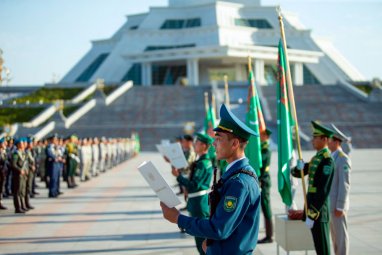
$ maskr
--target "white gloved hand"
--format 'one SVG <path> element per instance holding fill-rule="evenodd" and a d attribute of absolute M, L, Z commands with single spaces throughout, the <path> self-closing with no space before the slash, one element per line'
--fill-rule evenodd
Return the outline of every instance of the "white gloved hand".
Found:
<path fill-rule="evenodd" d="M 301 159 L 302 160 L 297 160 L 297 164 L 296 168 L 301 171 L 304 169 L 305 164 L 303 160 Z"/>
<path fill-rule="evenodd" d="M 305 224 L 308 229 L 312 229 L 314 225 L 314 220 L 313 220 L 308 217 L 307 216 L 305 223 Z"/>

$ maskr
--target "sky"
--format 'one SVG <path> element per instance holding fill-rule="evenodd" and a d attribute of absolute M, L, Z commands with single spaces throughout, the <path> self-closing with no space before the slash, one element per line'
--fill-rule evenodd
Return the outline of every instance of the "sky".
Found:
<path fill-rule="evenodd" d="M 131 0 L 0 0 L 0 47 L 3 51 L 4 65 L 12 71 L 12 79 L 9 85 L 42 85 L 62 78 L 90 49 L 92 40 L 106 39 L 112 36 L 126 21 L 126 15 L 147 12 L 150 6 L 167 6 L 167 0 L 147 0 L 143 1 Z M 302 24 L 307 28 L 311 29 L 314 36 L 326 38 L 332 41 L 335 47 L 369 80 L 376 77 L 382 78 L 382 66 L 379 62 L 382 58 L 382 0 L 262 0 L 262 5 L 280 5 L 282 10 L 297 14 Z"/>

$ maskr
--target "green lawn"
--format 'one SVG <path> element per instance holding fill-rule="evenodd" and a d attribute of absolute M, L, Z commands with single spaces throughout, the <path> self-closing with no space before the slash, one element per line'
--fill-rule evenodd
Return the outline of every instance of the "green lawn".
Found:
<path fill-rule="evenodd" d="M 44 107 L 34 107 L 32 108 L 0 108 L 0 126 L 4 126 L 6 124 L 11 124 L 18 123 L 27 122 L 31 120 L 45 109 Z"/>
<path fill-rule="evenodd" d="M 31 103 L 39 103 L 41 99 L 45 103 L 50 103 L 60 99 L 65 100 L 69 100 L 73 98 L 79 94 L 85 88 L 42 88 L 30 94 L 20 98 L 14 99 L 18 103 L 25 103 L 28 101 Z"/>

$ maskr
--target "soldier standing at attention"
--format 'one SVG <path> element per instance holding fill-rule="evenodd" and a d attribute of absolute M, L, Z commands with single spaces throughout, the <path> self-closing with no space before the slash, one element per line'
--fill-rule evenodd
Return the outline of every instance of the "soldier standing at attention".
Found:
<path fill-rule="evenodd" d="M 14 152 L 12 156 L 12 189 L 14 205 L 15 209 L 15 213 L 24 213 L 28 210 L 25 208 L 24 201 L 25 195 L 24 193 L 26 189 L 26 184 L 25 177 L 28 171 L 27 166 L 28 168 L 28 162 L 27 164 L 28 159 L 26 154 L 24 150 L 25 149 L 25 145 L 22 138 L 15 140 L 15 144 L 17 148 Z"/>
<path fill-rule="evenodd" d="M 210 203 L 211 211 L 209 219 L 199 219 L 195 217 L 190 217 L 180 214 L 176 208 L 169 208 L 165 204 L 161 203 L 164 218 L 184 229 L 189 234 L 194 236 L 203 237 L 208 239 L 204 246 L 206 254 L 233 254 L 237 255 L 248 254 L 252 254 L 256 246 L 259 226 L 260 200 L 260 191 L 256 175 L 248 160 L 245 156 L 244 150 L 251 135 L 257 135 L 253 130 L 248 127 L 235 116 L 223 104 L 220 110 L 220 122 L 218 127 L 214 129 L 216 136 L 214 143 L 216 150 L 217 160 L 224 159 L 229 163 L 226 171 L 217 184 L 216 181 L 216 168 L 214 171 L 214 183 L 213 190 L 210 194 Z"/>
<path fill-rule="evenodd" d="M 75 176 L 78 164 L 80 163 L 80 161 L 78 153 L 78 149 L 77 142 L 78 144 L 78 139 L 76 135 L 71 135 L 69 139 L 69 143 L 67 143 L 66 148 L 66 152 L 67 160 L 66 158 L 67 178 L 67 182 L 68 188 L 76 188 L 77 186 L 75 182 Z"/>
<path fill-rule="evenodd" d="M 342 149 L 342 142 L 346 142 L 349 138 L 342 133 L 337 127 L 332 124 L 330 125 L 334 132 L 333 137 L 329 141 L 329 148 L 332 153 L 332 157 L 335 163 L 335 170 L 330 193 L 330 206 L 331 218 L 330 225 L 332 241 L 333 241 L 334 251 L 336 255 L 345 255 L 349 254 L 349 237 L 347 227 L 347 212 L 349 209 L 350 181 L 351 162 L 347 154 L 344 153 Z"/>
<path fill-rule="evenodd" d="M 30 197 L 32 193 L 32 189 L 34 177 L 36 169 L 35 159 L 33 153 L 33 138 L 29 137 L 25 140 L 27 141 L 26 150 L 25 150 L 27 158 L 28 173 L 26 175 L 25 196 L 25 205 L 26 209 L 31 210 L 35 208 L 30 204 Z"/>
<path fill-rule="evenodd" d="M 212 144 L 213 140 L 210 136 L 204 134 L 196 133 L 196 140 L 194 146 L 195 151 L 198 156 L 197 160 L 190 165 L 190 174 L 189 178 L 186 178 L 181 175 L 179 170 L 174 168 L 172 170 L 172 174 L 177 177 L 177 181 L 186 188 L 188 194 L 187 209 L 192 217 L 195 217 L 201 219 L 208 219 L 209 215 L 208 195 L 213 173 L 212 163 L 208 153 L 210 145 Z M 195 241 L 199 254 L 204 255 L 205 253 L 202 248 L 203 238 L 195 236 Z"/>
<path fill-rule="evenodd" d="M 261 144 L 262 166 L 260 170 L 260 174 L 259 179 L 261 190 L 261 207 L 265 222 L 265 228 L 266 236 L 262 239 L 258 241 L 259 244 L 264 243 L 272 243 L 273 241 L 272 237 L 273 235 L 272 211 L 271 209 L 270 196 L 271 180 L 269 172 L 271 159 L 271 151 L 269 147 L 270 146 L 269 139 L 272 132 L 268 129 L 260 134 Z"/>
<path fill-rule="evenodd" d="M 330 254 L 329 225 L 330 220 L 329 207 L 329 195 L 334 173 L 334 162 L 328 148 L 328 139 L 333 136 L 333 131 L 323 126 L 316 121 L 312 121 L 313 133 L 312 145 L 317 152 L 310 162 L 305 164 L 302 160 L 298 160 L 297 167 L 292 170 L 292 175 L 298 178 L 301 177 L 300 171 L 303 170 L 305 175 L 309 175 L 307 199 L 307 215 L 305 215 L 305 223 L 308 228 L 311 229 L 316 252 L 319 255 L 326 255 Z"/>
<path fill-rule="evenodd" d="M 5 187 L 5 182 L 7 174 L 7 154 L 6 149 L 7 143 L 5 139 L 1 137 L 0 142 L 0 210 L 5 210 L 8 208 L 4 206 L 2 201 L 4 189 Z"/>

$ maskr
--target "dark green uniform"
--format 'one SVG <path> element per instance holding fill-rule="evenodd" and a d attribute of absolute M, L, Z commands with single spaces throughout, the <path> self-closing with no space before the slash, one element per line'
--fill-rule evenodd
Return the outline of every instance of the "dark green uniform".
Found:
<path fill-rule="evenodd" d="M 66 159 L 67 165 L 66 163 L 67 176 L 67 180 L 68 188 L 74 188 L 77 186 L 75 182 L 75 175 L 78 164 L 79 159 L 78 156 L 78 146 L 74 143 L 71 142 L 66 145 L 66 155 L 67 155 Z"/>
<path fill-rule="evenodd" d="M 25 185 L 25 205 L 27 209 L 33 209 L 33 208 L 30 203 L 30 194 L 32 194 L 32 190 L 34 177 L 36 167 L 35 164 L 35 159 L 32 151 L 28 149 L 25 153 L 26 153 L 27 159 L 27 164 L 28 172 L 25 177 L 26 184 Z"/>
<path fill-rule="evenodd" d="M 310 174 L 309 175 L 307 198 L 308 217 L 312 220 L 314 220 L 314 224 L 311 230 L 313 237 L 316 253 L 322 255 L 330 254 L 329 225 L 330 220 L 329 201 L 329 195 L 334 172 L 334 162 L 328 148 L 324 148 L 313 157 L 310 162 L 304 165 L 304 175 Z M 292 172 L 293 177 L 301 178 L 300 173 L 295 167 Z"/>
<path fill-rule="evenodd" d="M 15 209 L 16 213 L 24 212 L 26 208 L 24 198 L 25 198 L 26 184 L 26 176 L 28 172 L 27 154 L 23 151 L 18 150 L 13 153 L 12 158 L 12 190 Z"/>
<path fill-rule="evenodd" d="M 177 177 L 178 182 L 186 188 L 188 192 L 188 196 L 187 209 L 192 217 L 196 217 L 201 219 L 205 219 L 209 217 L 208 192 L 210 186 L 213 173 L 213 169 L 211 161 L 207 153 L 204 155 L 200 156 L 198 160 L 193 163 L 191 167 L 190 177 L 188 179 L 181 175 Z M 195 237 L 197 248 L 200 254 L 205 254 L 202 249 L 202 244 L 205 238 Z"/>
<path fill-rule="evenodd" d="M 271 206 L 270 201 L 270 196 L 271 180 L 269 172 L 271 159 L 271 152 L 269 146 L 269 140 L 261 143 L 262 166 L 260 169 L 260 174 L 259 179 L 261 190 L 261 207 L 263 215 L 264 214 L 266 235 L 265 239 L 259 241 L 260 244 L 265 241 L 271 242 L 273 233 L 272 214 Z"/>

